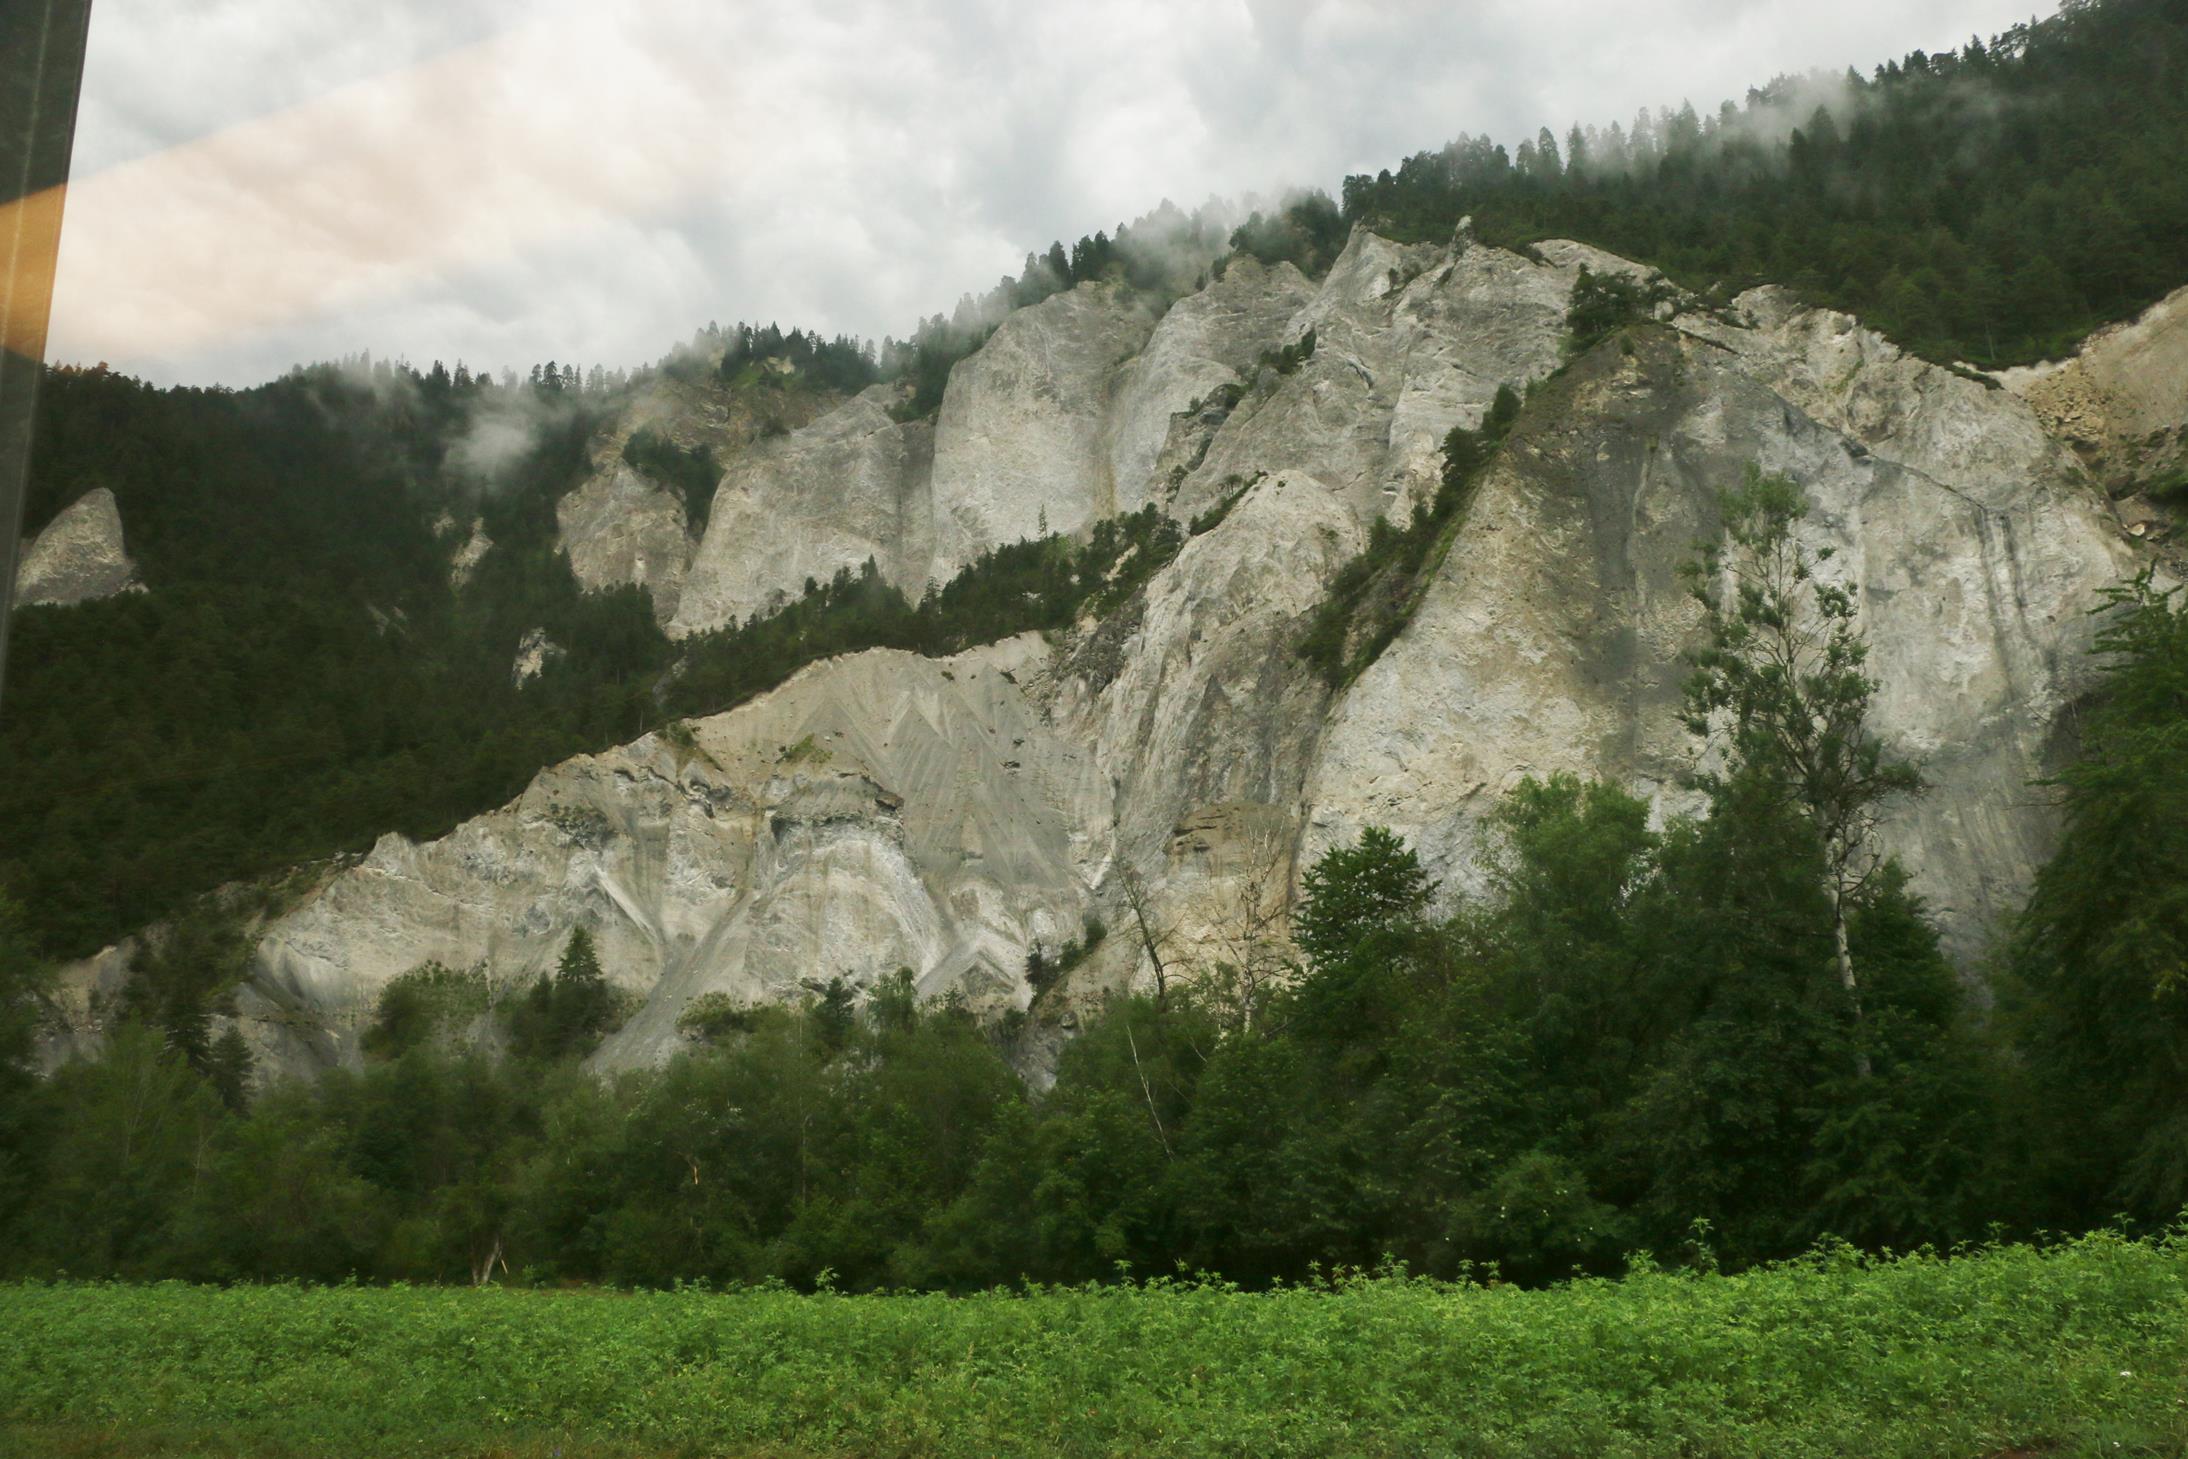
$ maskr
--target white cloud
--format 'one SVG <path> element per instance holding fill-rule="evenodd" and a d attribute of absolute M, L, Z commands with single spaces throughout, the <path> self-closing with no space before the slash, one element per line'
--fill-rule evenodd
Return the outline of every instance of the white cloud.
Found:
<path fill-rule="evenodd" d="M 1993 32 L 2026 15 L 2023 0 L 1679 0 L 1643 7 L 1584 0 L 1243 0 L 1010 3 L 1006 0 L 819 0 L 797 6 L 664 0 L 550 8 L 487 0 L 297 6 L 273 0 L 101 0 L 93 29 L 49 353 L 56 359 L 100 359 L 159 380 L 255 382 L 297 361 L 369 350 L 497 367 L 550 358 L 635 364 L 709 319 L 765 318 L 880 336 L 988 287 L 1032 250 L 1176 201 L 1337 182 L 1468 130 L 1510 139 L 1689 99 L 1706 108 L 1782 71 L 1860 64 Z"/>

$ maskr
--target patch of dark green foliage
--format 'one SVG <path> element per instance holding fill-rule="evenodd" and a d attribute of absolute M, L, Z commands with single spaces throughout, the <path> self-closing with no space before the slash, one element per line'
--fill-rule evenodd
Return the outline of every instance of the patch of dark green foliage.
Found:
<path fill-rule="evenodd" d="M 573 931 L 555 970 L 535 981 L 508 1011 L 507 1020 L 511 1051 L 519 1058 L 542 1060 L 581 1058 L 591 1053 L 619 1021 L 619 999 L 606 981 L 590 932 L 581 926 Z"/>
<path fill-rule="evenodd" d="M 1038 997 L 1084 963 L 1106 939 L 1108 929 L 1099 917 L 1093 917 L 1086 922 L 1080 935 L 1066 941 L 1052 952 L 1037 941 L 1029 950 L 1025 970 L 1027 983 Z"/>
<path fill-rule="evenodd" d="M 1259 473 L 1250 481 L 1235 476 L 1227 479 L 1225 494 L 1213 505 L 1190 520 L 1187 531 L 1188 536 L 1199 536 L 1213 530 L 1222 523 L 1245 496 L 1260 480 L 1265 479 L 1266 473 Z"/>
<path fill-rule="evenodd" d="M 1097 522 L 1082 545 L 1057 535 L 991 547 L 947 583 L 932 587 L 915 606 L 884 580 L 870 559 L 856 572 L 841 568 L 826 584 L 809 579 L 803 596 L 745 623 L 686 638 L 677 670 L 660 688 L 662 709 L 675 717 L 715 713 L 775 686 L 804 665 L 838 654 L 885 646 L 940 657 L 1020 632 L 1067 629 L 1083 613 L 1106 614 L 1127 600 L 1176 555 L 1184 534 L 1151 503 L 1134 514 Z"/>
<path fill-rule="evenodd" d="M 1584 266 L 1579 271 L 1567 313 L 1567 354 L 1579 355 L 1620 329 L 1649 319 L 1657 304 L 1669 296 L 1669 289 L 1660 281 L 1642 281 L 1617 273 L 1596 274 Z"/>
<path fill-rule="evenodd" d="M 626 439 L 621 455 L 626 464 L 671 490 L 684 507 L 688 531 L 696 537 L 704 533 L 721 470 L 710 448 L 703 446 L 683 447 L 652 427 L 640 426 Z"/>
<path fill-rule="evenodd" d="M 760 327 L 740 323 L 726 332 L 726 340 L 717 373 L 724 382 L 751 384 L 782 377 L 765 366 L 773 362 L 787 368 L 790 375 L 826 390 L 851 396 L 873 384 L 882 375 L 873 346 L 841 334 L 833 339 L 794 328 L 786 333 L 775 323 Z"/>
<path fill-rule="evenodd" d="M 1280 376 L 1287 376 L 1294 373 L 1313 356 L 1316 346 L 1316 331 L 1310 326 L 1298 339 L 1281 347 L 1264 352 L 1259 361 L 1259 367 L 1270 369 Z"/>
<path fill-rule="evenodd" d="M 1314 189 L 1294 199 L 1272 213 L 1255 212 L 1231 234 L 1230 243 L 1235 251 L 1252 257 L 1266 265 L 1290 262 L 1309 278 L 1321 278 L 1342 251 L 1349 236 L 1350 222 L 1326 193 Z"/>
<path fill-rule="evenodd" d="M 554 501 L 586 469 L 585 446 L 611 396 L 557 384 L 495 386 L 436 367 L 423 374 L 382 363 L 368 371 L 314 368 L 252 390 L 160 389 L 102 370 L 49 370 L 40 390 L 27 521 L 34 528 L 93 485 L 113 489 L 148 593 L 16 614 L 0 721 L 0 824 L 39 829 L 0 840 L 0 880 L 24 901 L 41 952 L 81 956 L 168 915 L 209 889 L 366 846 L 385 831 L 427 837 L 516 794 L 542 764 L 632 737 L 656 714 L 649 690 L 673 657 L 642 590 L 583 593 L 555 545 Z M 477 416 L 502 412 L 530 423 L 530 447 L 482 479 L 447 462 Z M 509 664 L 520 638 L 541 627 L 565 653 L 520 690 Z M 495 544 L 462 589 L 451 587 L 447 562 L 476 514 Z M 434 530 L 443 510 L 457 519 L 452 535 Z"/>

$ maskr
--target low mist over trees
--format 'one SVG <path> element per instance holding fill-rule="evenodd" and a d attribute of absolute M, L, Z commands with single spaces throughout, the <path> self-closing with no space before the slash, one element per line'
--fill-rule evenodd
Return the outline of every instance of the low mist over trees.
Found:
<path fill-rule="evenodd" d="M 1777 282 L 1854 313 L 1926 357 L 2005 365 L 2061 354 L 2094 326 L 2130 314 L 2188 279 L 2188 15 L 2169 0 L 2074 0 L 2053 16 L 1950 51 L 1912 53 L 1865 76 L 1782 78 L 1712 112 L 1686 104 L 1605 128 L 1573 126 L 1561 144 L 1547 129 L 1511 151 L 1487 137 L 1464 137 L 1384 172 L 1345 179 L 1344 216 L 1407 240 L 1444 241 L 1464 216 L 1486 241 L 1513 246 L 1544 237 L 1573 237 L 1658 266 L 1693 287 Z"/>

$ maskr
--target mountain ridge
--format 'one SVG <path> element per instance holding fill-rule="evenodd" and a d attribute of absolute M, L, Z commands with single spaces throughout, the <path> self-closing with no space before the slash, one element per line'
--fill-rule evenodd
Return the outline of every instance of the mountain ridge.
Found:
<path fill-rule="evenodd" d="M 277 1067 L 350 1058 L 379 988 L 415 963 L 484 964 L 517 981 L 549 967 L 572 926 L 591 929 L 612 977 L 644 1002 L 600 1056 L 609 1065 L 653 1062 L 681 1045 L 675 1019 L 697 997 L 798 998 L 817 969 L 863 986 L 910 965 L 921 990 L 999 1012 L 1027 1005 L 1026 957 L 1097 920 L 1124 926 L 1127 889 L 1141 888 L 1180 967 L 1284 954 L 1283 916 L 1312 857 L 1374 823 L 1403 830 L 1451 893 L 1479 885 L 1481 816 L 1519 776 L 1563 769 L 1611 776 L 1679 811 L 1691 751 L 1674 711 L 1680 651 L 1697 623 L 1675 569 L 1714 522 L 1711 498 L 1750 459 L 1794 473 L 1816 497 L 1815 540 L 1839 547 L 1876 620 L 1879 732 L 1932 761 L 1933 791 L 1885 825 L 1965 964 L 2010 913 L 2047 847 L 2049 813 L 2019 789 L 2057 763 L 2062 728 L 2084 683 L 2088 601 L 2132 568 L 2136 552 L 2086 470 L 2017 396 L 1908 356 L 1850 319 L 1759 289 L 1724 310 L 1687 300 L 1566 360 L 1564 308 L 1583 267 L 1648 273 L 1580 245 L 1547 244 L 1535 259 L 1459 237 L 1445 249 L 1393 244 L 1361 228 L 1308 301 L 1233 338 L 1234 401 L 1172 410 L 1158 464 L 1194 440 L 1186 471 L 1141 486 L 1175 518 L 1229 499 L 1218 522 L 1186 540 L 1119 618 L 929 661 L 876 650 L 823 660 L 748 704 L 688 724 L 689 750 L 660 735 L 543 769 L 520 799 L 430 844 L 388 838 L 261 928 L 250 982 L 326 1031 L 307 1060 L 294 1039 L 253 1038 Z M 1297 635 L 1339 567 L 1434 488 L 1444 435 L 1482 422 L 1496 383 L 1536 387 L 1411 618 L 1356 681 L 1333 693 L 1296 654 Z M 977 353 L 951 375 L 943 419 L 980 440 L 1056 382 L 979 366 Z M 1079 431 L 1080 458 L 1054 467 L 1081 499 L 1034 480 L 1000 520 L 1101 511 L 1112 428 Z M 1147 944 L 1113 936 L 1040 1005 L 1053 1028 L 1079 1003 L 1151 975 Z M 914 705 L 922 693 L 956 702 L 976 685 L 1014 744 L 978 751 Z M 844 736 L 876 738 L 844 705 L 908 726 L 958 770 L 940 778 Z M 1137 357 L 1074 378 L 1068 409 L 1121 420 L 1145 408 L 1113 387 Z M 708 531 L 732 521 L 750 561 L 801 571 L 757 519 L 715 510 Z M 1287 372 L 1252 347 L 1312 329 L 1317 345 Z M 596 847 L 546 813 L 564 795 L 591 809 Z M 999 826 L 1047 827 L 1050 850 L 1025 861 Z M 720 841 L 726 814 L 755 828 L 711 861 L 691 848 Z M 111 958 L 73 974 L 77 987 L 115 977 Z M 727 778 L 713 747 L 733 741 L 743 768 Z M 798 431 L 754 451 L 794 450 Z M 915 826 L 956 826 L 941 844 Z M 829 413 L 873 412 L 863 396 Z"/>

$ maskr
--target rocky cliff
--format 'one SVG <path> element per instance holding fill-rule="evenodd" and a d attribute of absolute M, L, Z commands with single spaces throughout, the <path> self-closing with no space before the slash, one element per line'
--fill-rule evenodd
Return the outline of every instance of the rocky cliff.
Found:
<path fill-rule="evenodd" d="M 680 449 L 709 451 L 720 461 L 738 460 L 754 443 L 803 427 L 836 401 L 825 392 L 788 388 L 739 392 L 709 375 L 696 380 L 665 373 L 650 378 L 610 427 L 590 444 L 588 475 L 557 504 L 558 540 L 580 585 L 592 590 L 634 583 L 650 590 L 657 619 L 666 626 L 677 622 L 685 580 L 699 549 L 684 504 L 673 490 L 629 466 L 621 457 L 626 442 L 640 429 L 655 432 Z"/>
<path fill-rule="evenodd" d="M 1014 315 L 954 373 L 933 427 L 895 422 L 877 389 L 779 437 L 735 446 L 673 618 L 680 632 L 710 627 L 868 556 L 911 591 L 1002 540 L 1077 527 L 1147 501 L 1202 527 L 1131 603 L 1047 642 L 1030 636 L 940 661 L 881 651 L 825 662 L 745 707 L 544 770 L 519 800 L 425 846 L 390 837 L 267 926 L 258 953 L 257 996 L 321 1016 L 342 1048 L 387 979 L 427 959 L 531 977 L 581 923 L 642 1009 L 601 1054 L 607 1064 L 649 1061 L 677 1045 L 676 1015 L 701 993 L 778 998 L 837 974 L 861 983 L 906 965 L 930 995 L 957 990 L 982 1007 L 1025 1006 L 1025 953 L 1073 937 L 1092 915 L 1119 931 L 1073 979 L 1081 994 L 1150 975 L 1128 899 L 1139 901 L 1166 963 L 1236 961 L 1281 943 L 1284 911 L 1310 858 L 1373 823 L 1400 829 L 1454 891 L 1478 880 L 1482 816 L 1522 776 L 1564 769 L 1616 778 L 1678 809 L 1692 748 L 1675 715 L 1681 655 L 1697 625 L 1675 570 L 1716 527 L 1715 497 L 1751 461 L 1798 477 L 1816 503 L 1804 529 L 1860 593 L 1879 680 L 1875 727 L 1932 782 L 1886 824 L 1958 954 L 1972 958 L 2021 896 L 2052 835 L 2052 811 L 2030 783 L 2069 751 L 2095 590 L 2134 569 L 2137 553 L 2088 469 L 2018 393 L 1908 357 L 1855 321 L 1759 289 L 1716 311 L 1686 302 L 1568 362 L 1563 318 L 1578 271 L 1636 268 L 1577 244 L 1544 243 L 1525 255 L 1476 244 L 1463 233 L 1448 246 L 1405 246 L 1359 231 L 1323 281 L 1242 261 L 1159 316 L 1112 286 L 1084 286 Z M 1293 651 L 1305 620 L 1379 518 L 1403 518 L 1435 488 L 1445 433 L 1478 423 L 1502 384 L 1530 392 L 1526 407 L 1432 570 L 1405 629 L 1355 681 L 1331 691 Z M 644 513 L 566 504 L 565 526 L 591 512 L 603 543 Z"/>
<path fill-rule="evenodd" d="M 101 486 L 86 493 L 57 514 L 25 549 L 16 574 L 15 599 L 18 605 L 65 605 L 109 597 L 121 592 L 139 590 L 135 565 L 126 553 L 119 507 L 111 491 Z"/>
<path fill-rule="evenodd" d="M 2048 429 L 2079 454 L 2102 485 L 2121 501 L 2121 513 L 2138 539 L 2179 538 L 2178 525 L 2188 507 L 2188 287 L 2159 301 L 2136 319 L 2095 332 L 2067 359 L 2003 373 L 2002 383 L 2028 400 Z"/>
<path fill-rule="evenodd" d="M 748 618 L 800 593 L 808 578 L 826 582 L 840 568 L 856 569 L 871 557 L 885 578 L 916 600 L 925 587 L 933 538 L 928 487 L 933 431 L 926 423 L 899 424 L 889 412 L 898 392 L 893 386 L 876 386 L 798 431 L 765 441 L 733 458 L 714 495 L 708 524 L 669 626 L 671 633 L 691 633 Z"/>
<path fill-rule="evenodd" d="M 2132 569 L 2119 526 L 2072 459 L 2010 395 L 1905 356 L 1846 316 L 1800 308 L 1772 290 L 1738 299 L 1733 322 L 1691 315 L 1625 349 L 1597 349 L 1532 401 L 1408 628 L 1334 707 L 1308 787 L 1307 857 L 1373 823 L 1400 829 L 1454 885 L 1472 879 L 1482 815 L 1523 775 L 1565 770 L 1612 777 L 1674 803 L 1694 747 L 1677 719 L 1682 652 L 1699 623 L 1676 569 L 1716 527 L 1713 494 L 1752 461 L 1800 480 L 1815 504 L 1803 532 L 1860 595 L 1879 689 L 1872 724 L 1897 752 L 1921 762 L 1930 791 L 1894 809 L 1884 836 L 1912 869 L 1952 947 L 1971 957 L 2018 903 L 2050 840 L 2051 811 L 2029 781 L 2058 764 L 2073 698 L 2084 688 L 2093 591 Z"/>
<path fill-rule="evenodd" d="M 292 1003 L 319 1008 L 344 1040 L 355 1034 L 386 981 L 425 961 L 487 966 L 500 981 L 522 981 L 553 965 L 573 925 L 596 927 L 603 968 L 645 1002 L 604 1056 L 614 1062 L 654 1059 L 677 1042 L 676 1018 L 694 996 L 720 990 L 743 1001 L 787 997 L 834 975 L 863 986 L 899 967 L 914 968 L 926 993 L 956 989 L 989 1008 L 1017 1000 L 1026 947 L 1037 938 L 1053 945 L 1080 932 L 1109 842 L 1109 797 L 1090 756 L 1050 728 L 1017 681 L 1037 670 L 1044 648 L 1021 638 L 941 661 L 882 651 L 820 664 L 754 704 L 546 770 L 516 802 L 425 846 L 390 836 L 265 931 L 258 978 Z"/>

